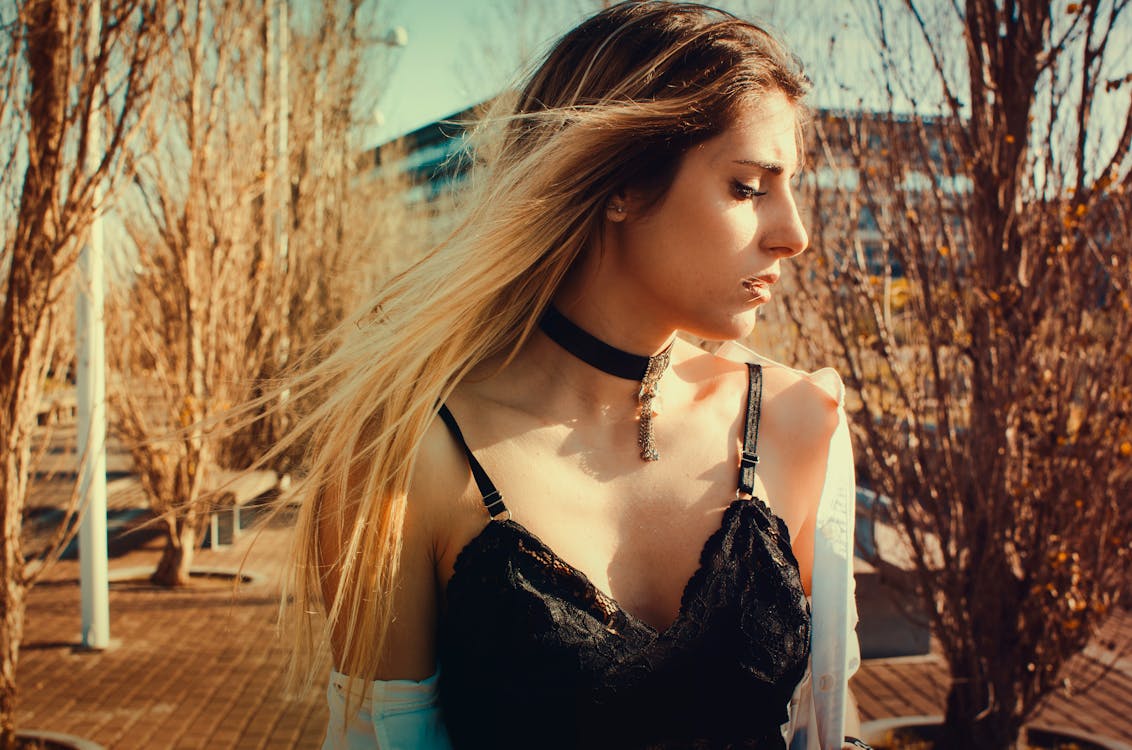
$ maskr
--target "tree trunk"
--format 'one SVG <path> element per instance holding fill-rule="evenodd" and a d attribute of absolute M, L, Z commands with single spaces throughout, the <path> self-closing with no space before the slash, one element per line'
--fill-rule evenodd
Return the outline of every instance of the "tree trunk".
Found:
<path fill-rule="evenodd" d="M 13 522 L 13 510 L 22 511 L 24 493 L 26 486 L 24 466 L 17 455 L 4 456 L 4 472 L 3 503 L 5 507 L 5 542 L 2 554 L 3 574 L 3 595 L 0 599 L 0 613 L 2 620 L 0 627 L 0 709 L 0 748 L 7 750 L 15 747 L 15 713 L 17 698 L 16 674 L 24 624 L 26 591 L 23 581 L 23 554 L 19 539 L 20 525 Z"/>
<path fill-rule="evenodd" d="M 0 433 L 5 437 L 0 449 L 0 518 L 3 524 L 2 534 L 3 546 L 0 550 L 0 750 L 14 748 L 15 736 L 16 676 L 25 615 L 26 595 L 24 556 L 21 540 L 22 521 L 28 486 L 28 463 L 30 459 L 30 431 L 26 425 L 34 423 L 34 407 L 37 391 L 28 370 L 38 373 L 42 356 L 44 335 L 34 337 L 27 357 L 19 362 L 0 356 L 0 380 L 7 380 L 5 387 L 0 387 L 4 402 L 3 412 L 0 416 Z M 17 332 L 12 332 L 12 339 L 21 339 Z M 13 289 L 9 286 L 9 300 L 13 295 Z"/>
<path fill-rule="evenodd" d="M 70 11 L 65 0 L 35 0 L 24 8 L 32 32 L 27 35 L 25 54 L 29 70 L 29 92 L 27 102 L 28 163 L 21 193 L 14 237 L 6 249 L 11 251 L 0 316 L 0 437 L 0 518 L 3 548 L 0 557 L 0 746 L 7 748 L 15 743 L 16 672 L 25 616 L 27 585 L 21 537 L 22 523 L 27 491 L 31 433 L 35 424 L 35 410 L 45 369 L 44 362 L 50 343 L 51 303 L 68 261 L 61 261 L 58 237 L 59 176 L 66 111 L 69 70 L 68 27 Z"/>
<path fill-rule="evenodd" d="M 24 554 L 21 537 L 23 515 L 27 497 L 30 456 L 31 425 L 35 425 L 35 405 L 37 401 L 49 326 L 40 309 L 36 326 L 30 332 L 6 324 L 20 308 L 35 310 L 34 305 L 24 304 L 28 290 L 19 277 L 9 275 L 8 300 L 11 304 L 0 318 L 0 330 L 9 329 L 14 351 L 23 353 L 16 358 L 0 355 L 0 396 L 3 400 L 3 410 L 0 414 L 0 435 L 5 436 L 0 448 L 0 516 L 3 545 L 0 551 L 0 750 L 14 749 L 15 735 L 16 677 L 19 652 L 24 626 L 27 588 Z"/>
<path fill-rule="evenodd" d="M 1007 695 L 1002 701 L 986 696 L 987 681 L 953 675 L 948 697 L 944 724 L 936 744 L 937 748 L 965 748 L 971 750 L 1013 750 L 1017 745 L 1021 731 L 1021 719 L 1010 710 L 1014 704 L 1013 696 Z"/>
<path fill-rule="evenodd" d="M 19 650 L 22 639 L 24 624 L 26 590 L 22 582 L 9 578 L 5 583 L 3 622 L 0 632 L 0 656 L 3 665 L 0 674 L 0 749 L 7 750 L 15 747 L 15 719 L 17 700 L 16 670 L 18 663 Z"/>
<path fill-rule="evenodd" d="M 154 584 L 171 588 L 185 586 L 189 583 L 197 536 L 197 518 L 195 513 L 189 513 L 187 517 L 179 517 L 170 524 L 165 546 L 156 569 L 149 579 Z"/>

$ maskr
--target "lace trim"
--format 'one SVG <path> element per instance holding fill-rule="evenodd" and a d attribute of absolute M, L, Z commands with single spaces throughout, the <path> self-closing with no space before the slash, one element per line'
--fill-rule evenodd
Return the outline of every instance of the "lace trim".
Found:
<path fill-rule="evenodd" d="M 446 592 L 449 608 L 441 638 L 442 702 L 453 736 L 473 746 L 520 747 L 519 739 L 555 726 L 561 731 L 560 747 L 783 747 L 778 729 L 788 718 L 785 708 L 808 663 L 810 618 L 786 524 L 762 500 L 738 498 L 724 510 L 720 525 L 703 544 L 698 567 L 685 585 L 678 614 L 668 627 L 659 631 L 629 613 L 520 523 L 511 520 L 490 522 L 459 554 Z M 500 704 L 512 707 L 505 726 L 481 720 Z"/>
<path fill-rule="evenodd" d="M 446 597 L 451 598 L 452 589 L 461 585 L 462 572 L 472 564 L 468 561 L 480 552 L 506 543 L 500 536 L 504 530 L 516 535 L 520 543 L 531 542 L 535 547 L 524 549 L 528 557 L 538 559 L 548 570 L 574 579 L 584 587 L 586 597 L 606 614 L 609 626 L 614 626 L 619 614 L 658 635 L 662 635 L 673 628 L 684 614 L 695 591 L 711 571 L 712 564 L 722 551 L 723 543 L 728 531 L 744 507 L 758 508 L 761 512 L 759 528 L 774 539 L 793 572 L 800 579 L 799 566 L 790 543 L 789 530 L 784 520 L 762 499 L 753 496 L 749 498 L 740 497 L 731 502 L 724 512 L 720 525 L 708 538 L 702 547 L 698 565 L 683 589 L 680 608 L 673 622 L 664 629 L 658 630 L 627 611 L 612 597 L 596 586 L 584 572 L 561 557 L 536 534 L 514 519 L 491 521 L 461 549 L 454 562 L 454 571 L 448 582 Z"/>

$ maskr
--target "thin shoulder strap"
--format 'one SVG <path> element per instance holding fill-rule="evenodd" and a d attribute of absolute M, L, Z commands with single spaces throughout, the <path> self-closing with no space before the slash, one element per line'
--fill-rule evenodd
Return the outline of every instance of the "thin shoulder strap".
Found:
<path fill-rule="evenodd" d="M 446 405 L 441 405 L 438 412 L 441 417 L 465 452 L 472 474 L 488 513 L 493 520 L 506 513 L 509 517 L 509 511 L 504 504 L 502 496 L 468 446 L 454 417 Z"/>
<path fill-rule="evenodd" d="M 743 443 L 740 462 L 739 493 L 753 495 L 756 470 L 759 461 L 757 449 L 763 387 L 762 367 L 758 364 L 748 363 L 748 387 L 747 410 L 745 419 Z"/>

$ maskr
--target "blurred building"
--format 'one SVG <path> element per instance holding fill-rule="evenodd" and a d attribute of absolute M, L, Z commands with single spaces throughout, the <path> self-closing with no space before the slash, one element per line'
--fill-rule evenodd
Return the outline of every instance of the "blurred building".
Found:
<path fill-rule="evenodd" d="M 948 147 L 948 141 L 939 120 L 852 110 L 817 110 L 812 113 L 806 144 L 806 175 L 802 178 L 800 204 L 815 226 L 815 212 L 823 212 L 821 225 L 832 228 L 842 242 L 850 237 L 862 248 L 870 275 L 900 279 L 904 272 L 883 236 L 885 211 L 908 211 L 910 206 L 922 206 L 924 210 L 941 211 L 940 196 L 945 196 L 943 210 L 953 212 L 956 229 L 960 228 L 963 196 L 971 191 L 971 181 L 964 175 L 943 175 Z M 374 166 L 379 170 L 392 170 L 406 179 L 405 200 L 419 208 L 426 208 L 436 223 L 443 226 L 452 202 L 467 178 L 471 162 L 468 152 L 468 128 L 483 110 L 484 105 L 475 105 L 423 126 L 395 140 L 374 148 Z M 874 158 L 878 180 L 869 180 Z"/>
<path fill-rule="evenodd" d="M 410 185 L 405 194 L 406 200 L 415 204 L 435 202 L 459 188 L 466 176 L 471 162 L 466 153 L 468 126 L 474 121 L 480 108 L 473 106 L 422 126 L 399 138 L 376 147 L 373 152 L 375 169 L 392 170 L 405 177 Z"/>

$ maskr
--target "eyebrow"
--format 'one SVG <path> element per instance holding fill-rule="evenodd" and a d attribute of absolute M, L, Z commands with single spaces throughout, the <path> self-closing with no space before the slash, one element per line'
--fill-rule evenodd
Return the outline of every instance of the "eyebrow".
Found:
<path fill-rule="evenodd" d="M 741 159 L 734 160 L 735 163 L 747 166 L 753 166 L 775 175 L 781 175 L 785 172 L 785 168 L 783 164 L 778 162 L 757 160 Z"/>

